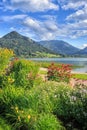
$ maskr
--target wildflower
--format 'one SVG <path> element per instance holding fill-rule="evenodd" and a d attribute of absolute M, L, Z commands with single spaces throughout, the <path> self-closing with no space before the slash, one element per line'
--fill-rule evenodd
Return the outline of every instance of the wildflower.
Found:
<path fill-rule="evenodd" d="M 18 110 L 18 107 L 16 105 L 15 110 Z"/>
<path fill-rule="evenodd" d="M 18 113 L 18 109 L 16 112 Z"/>
<path fill-rule="evenodd" d="M 32 118 L 30 117 L 32 116 L 28 115 L 28 119 Z"/>
<path fill-rule="evenodd" d="M 19 115 L 18 118 L 19 122 L 21 120 Z"/>
<path fill-rule="evenodd" d="M 21 113 L 24 113 L 24 111 L 21 111 Z"/>

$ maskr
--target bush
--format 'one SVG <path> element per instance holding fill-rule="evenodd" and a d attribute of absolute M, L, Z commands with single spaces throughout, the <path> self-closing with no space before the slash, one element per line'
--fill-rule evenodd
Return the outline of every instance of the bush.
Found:
<path fill-rule="evenodd" d="M 16 106 L 20 109 L 24 108 L 28 108 L 29 105 L 27 95 L 26 97 L 25 90 L 22 88 L 16 88 L 13 86 L 9 86 L 7 87 L 6 87 L 2 89 L 1 88 L 0 95 L 0 114 L 5 117 L 5 114 L 10 112 L 11 111 L 11 107 L 16 107 Z"/>
<path fill-rule="evenodd" d="M 57 95 L 56 96 L 54 113 L 55 115 L 56 113 L 57 117 L 63 121 L 67 129 L 71 129 L 69 130 L 76 128 L 83 130 L 87 129 L 86 120 L 87 122 L 87 104 L 86 106 L 87 100 L 87 87 L 82 88 L 82 87 L 80 88 L 76 88 L 75 90 L 71 90 L 64 88 L 59 88 L 61 89 L 57 91 Z"/>
<path fill-rule="evenodd" d="M 35 110 L 39 113 L 44 113 L 42 112 L 48 113 L 52 113 L 56 106 L 56 104 L 57 94 L 59 93 L 59 89 L 61 90 L 60 94 L 63 90 L 62 91 L 63 86 L 66 91 L 69 89 L 70 89 L 68 85 L 64 83 L 59 83 L 52 81 L 49 82 L 43 83 L 39 86 L 35 87 L 32 88 L 31 91 L 27 91 L 28 98 L 30 103 L 29 103 L 32 109 L 35 111 Z"/>
<path fill-rule="evenodd" d="M 62 81 L 65 82 L 63 81 L 68 82 L 69 82 L 69 81 L 71 77 L 71 66 L 69 65 L 62 64 L 61 66 L 61 64 L 58 66 L 57 66 L 53 63 L 48 67 L 48 71 L 47 74 L 48 80 L 60 81 L 58 82 Z"/>
<path fill-rule="evenodd" d="M 11 126 L 6 123 L 6 121 L 1 118 L 0 119 L 0 130 L 13 130 L 15 129 L 11 128 Z"/>
<path fill-rule="evenodd" d="M 32 110 L 30 109 L 23 109 L 25 108 L 21 109 L 20 109 L 16 106 L 17 107 L 13 107 L 10 109 L 12 110 L 7 113 L 6 114 L 6 118 L 11 125 L 16 129 L 19 130 L 17 129 L 24 130 L 35 130 L 33 129 L 34 127 L 34 126 L 37 114 Z"/>
<path fill-rule="evenodd" d="M 6 72 L 5 68 L 6 69 L 7 68 L 10 61 L 10 58 L 14 55 L 12 50 L 6 49 L 1 49 L 0 47 L 0 75 L 7 73 Z"/>
<path fill-rule="evenodd" d="M 57 119 L 54 115 L 50 114 L 47 114 L 44 113 L 40 114 L 36 122 L 35 129 L 36 130 L 64 130 L 66 129 L 62 126 L 60 121 L 58 120 Z"/>
<path fill-rule="evenodd" d="M 34 130 L 40 130 L 40 128 L 42 129 L 46 127 L 50 129 L 51 130 L 53 127 L 55 130 L 59 130 L 56 128 L 60 128 L 58 129 L 61 130 L 62 127 L 60 122 L 58 121 L 57 123 L 57 119 L 51 114 L 50 116 L 50 112 L 52 112 L 51 104 L 52 106 L 50 99 L 48 94 L 47 96 L 48 91 L 45 88 L 45 84 L 43 89 L 43 85 L 40 90 L 39 86 L 37 89 L 34 87 L 30 90 L 26 90 L 23 88 L 17 88 L 13 86 L 6 87 L 2 89 L 1 88 L 0 95 L 0 113 L 4 119 L 6 119 L 15 129 Z M 41 125 L 39 129 L 39 124 L 41 120 Z M 41 114 L 44 112 L 45 112 L 45 114 Z M 42 126 L 45 125 L 44 127 Z M 46 116 L 47 114 L 47 118 Z"/>
<path fill-rule="evenodd" d="M 24 88 L 17 88 L 13 86 L 11 86 L 1 89 L 0 94 L 0 115 L 4 118 L 2 119 L 6 119 L 8 123 L 12 125 L 15 129 L 22 129 L 27 130 L 32 128 L 33 126 L 32 122 L 33 124 L 34 122 L 35 116 L 35 112 L 31 109 L 30 108 L 29 99 L 26 97 L 29 95 L 26 95 Z"/>
<path fill-rule="evenodd" d="M 39 72 L 39 67 L 33 62 L 26 60 L 15 60 L 17 61 L 13 61 L 13 66 L 11 70 L 11 74 L 10 74 L 12 78 L 13 76 L 15 86 L 21 86 L 26 88 L 27 86 L 29 88 L 33 86 L 35 81 L 36 79 L 37 81 L 38 70 Z"/>

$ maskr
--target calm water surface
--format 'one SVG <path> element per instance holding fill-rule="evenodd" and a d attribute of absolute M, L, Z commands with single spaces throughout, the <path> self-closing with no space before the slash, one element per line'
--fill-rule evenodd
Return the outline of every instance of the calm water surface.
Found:
<path fill-rule="evenodd" d="M 30 60 L 39 61 L 43 61 L 56 62 L 68 64 L 79 65 L 80 66 L 84 66 L 81 68 L 79 68 L 72 70 L 76 72 L 87 73 L 87 58 L 30 58 Z"/>

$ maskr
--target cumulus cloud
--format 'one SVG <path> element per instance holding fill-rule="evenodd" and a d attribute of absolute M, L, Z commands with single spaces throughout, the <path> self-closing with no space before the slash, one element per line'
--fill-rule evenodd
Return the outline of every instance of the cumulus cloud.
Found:
<path fill-rule="evenodd" d="M 54 39 L 55 38 L 57 34 L 56 33 L 58 29 L 58 27 L 55 21 L 51 21 L 47 20 L 43 22 L 41 21 L 39 21 L 30 17 L 27 17 L 24 21 L 23 23 L 25 27 L 26 26 L 29 30 L 30 32 L 30 29 L 32 33 L 33 31 L 33 34 L 37 36 L 39 40 L 40 39 L 45 40 L 50 39 Z"/>
<path fill-rule="evenodd" d="M 10 0 L 10 4 L 7 5 L 6 8 L 11 10 L 15 10 L 18 9 L 22 11 L 29 12 L 36 12 L 40 11 L 53 10 L 58 10 L 58 5 L 55 4 L 51 1 L 53 0 Z"/>
<path fill-rule="evenodd" d="M 23 22 L 24 27 L 28 28 L 26 29 L 25 30 L 25 31 L 28 35 L 28 32 L 33 34 L 32 37 L 33 38 L 35 37 L 38 41 L 38 39 L 41 40 L 50 40 L 58 38 L 71 38 L 73 39 L 84 36 L 87 36 L 87 29 L 86 31 L 85 26 L 87 26 L 87 22 L 86 24 L 87 21 L 84 21 L 84 23 L 79 22 L 78 24 L 78 22 L 74 24 L 75 23 L 61 24 L 61 25 L 56 22 L 56 20 L 51 19 L 47 19 L 44 21 L 40 21 L 30 17 L 27 17 Z M 82 28 L 82 25 L 84 25 L 84 28 Z"/>
<path fill-rule="evenodd" d="M 66 4 L 66 9 L 72 8 L 71 7 L 71 6 L 68 5 L 71 3 L 73 4 L 71 5 L 75 5 L 74 7 L 76 8 L 73 9 L 77 9 L 77 10 L 73 11 L 75 12 L 71 14 L 66 17 L 66 19 L 67 25 L 66 25 L 68 29 L 70 29 L 72 33 L 71 38 L 75 38 L 87 36 L 87 4 L 86 0 L 82 1 L 83 0 L 74 1 L 76 0 L 70 0 L 69 3 L 67 1 L 65 5 L 63 5 L 63 8 Z M 76 4 L 78 5 L 78 10 L 75 6 L 77 5 Z M 78 4 L 79 1 L 80 4 Z"/>

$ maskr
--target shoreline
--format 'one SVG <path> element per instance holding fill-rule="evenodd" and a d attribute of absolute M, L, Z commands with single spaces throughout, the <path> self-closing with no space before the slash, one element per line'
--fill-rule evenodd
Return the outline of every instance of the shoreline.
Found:
<path fill-rule="evenodd" d="M 71 73 L 74 74 L 83 74 L 87 75 L 87 72 L 83 72 L 73 71 L 72 69 Z"/>

